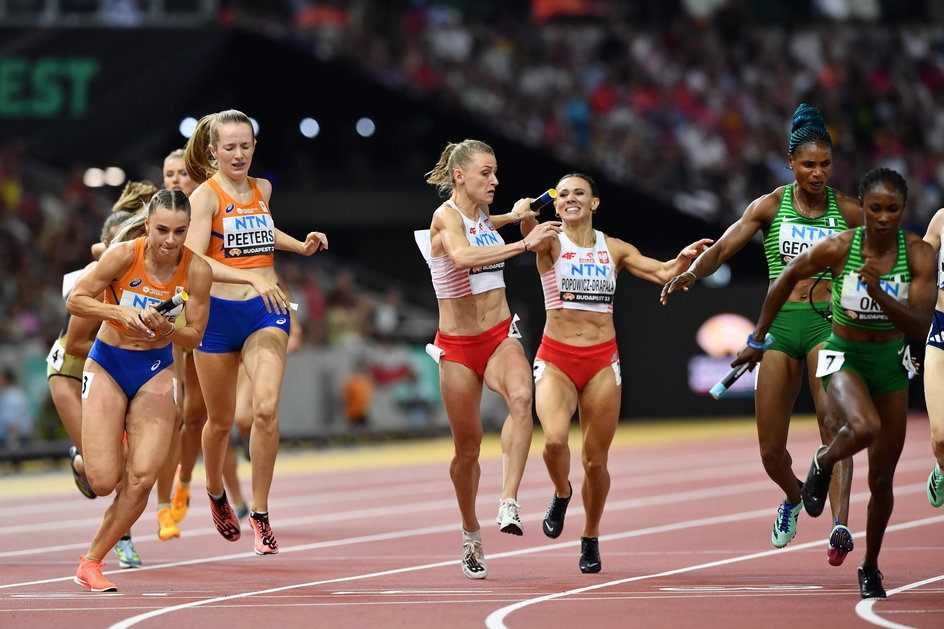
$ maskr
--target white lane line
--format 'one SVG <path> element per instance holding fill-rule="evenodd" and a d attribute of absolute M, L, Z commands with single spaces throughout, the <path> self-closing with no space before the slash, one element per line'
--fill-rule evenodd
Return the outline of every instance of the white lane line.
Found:
<path fill-rule="evenodd" d="M 455 497 L 445 499 L 411 503 L 399 503 L 395 505 L 345 511 L 332 510 L 323 514 L 277 519 L 279 528 L 296 527 L 305 527 L 315 524 L 366 518 L 370 519 L 394 515 L 451 509 L 455 504 Z M 770 489 L 770 481 L 764 480 L 732 486 L 720 486 L 715 488 L 685 492 L 668 493 L 648 498 L 637 498 L 613 502 L 608 505 L 608 510 L 657 505 L 695 499 L 712 498 L 727 494 L 731 491 L 745 493 Z M 87 525 L 91 528 L 100 524 L 100 518 L 74 521 L 66 523 L 58 522 L 40 526 L 0 527 L 0 537 L 14 532 L 25 533 L 39 528 L 48 529 L 67 528 L 71 530 L 80 525 Z M 57 552 L 65 550 L 84 550 L 88 543 L 29 548 L 0 552 L 0 558 Z M 180 531 L 183 537 L 215 537 L 219 534 L 208 524 L 199 529 Z M 548 493 L 547 488 L 518 493 L 520 501 L 538 497 L 543 499 Z M 187 515 L 203 516 L 209 521 L 209 509 L 191 512 Z M 545 514 L 541 511 L 524 516 L 525 520 L 536 520 Z M 152 541 L 158 539 L 155 534 L 143 536 L 135 536 L 135 540 Z M 659 485 L 654 479 L 643 486 L 651 487 Z M 389 496 L 380 492 L 374 498 Z"/>
<path fill-rule="evenodd" d="M 394 491 L 368 489 L 361 492 L 336 492 L 309 497 L 298 497 L 274 501 L 279 507 L 312 505 L 335 502 L 339 498 L 355 501 L 368 501 L 394 495 L 417 495 L 416 485 L 411 484 Z M 380 508 L 339 512 L 332 509 L 330 514 L 279 519 L 279 527 L 301 526 L 345 520 L 353 518 L 390 516 L 389 506 Z M 665 473 L 637 476 L 620 485 L 620 489 L 638 487 L 651 487 L 690 480 L 691 472 L 687 469 L 676 473 Z M 0 527 L 0 537 L 42 529 L 75 530 L 76 526 L 87 525 L 91 528 L 100 523 L 100 519 L 85 519 L 43 524 Z M 0 552 L 0 559 L 28 555 L 38 555 L 73 550 L 86 550 L 87 542 L 52 546 L 48 545 Z M 751 474 L 757 471 L 756 462 L 712 467 L 699 472 L 699 479 L 718 478 Z M 607 503 L 607 511 L 642 506 L 648 506 L 678 502 L 674 497 L 681 494 L 671 493 L 654 497 L 652 501 L 642 502 L 638 498 Z M 454 497 L 443 500 L 409 504 L 399 503 L 396 514 L 448 508 L 454 506 Z M 896 469 L 900 472 L 927 468 L 926 457 L 901 462 Z M 769 480 L 758 481 L 728 488 L 740 492 L 769 489 L 771 485 Z M 199 529 L 181 531 L 182 537 L 214 537 L 218 534 L 209 525 Z M 523 502 L 535 498 L 545 498 L 548 492 L 546 488 L 521 491 L 518 498 Z M 190 511 L 190 515 L 208 518 L 209 509 L 197 508 Z M 157 535 L 135 536 L 135 539 L 148 542 L 157 540 Z M 442 483 L 420 483 L 421 490 L 435 486 L 441 488 Z M 536 519 L 533 514 L 524 517 L 525 521 Z M 911 485 L 894 488 L 899 492 Z M 544 513 L 540 512 L 536 517 L 543 518 Z M 722 488 L 721 493 L 728 491 Z"/>
<path fill-rule="evenodd" d="M 608 506 L 608 512 L 703 499 L 710 499 L 726 495 L 770 488 L 768 481 L 727 486 L 617 501 Z M 455 531 L 455 523 L 430 527 L 311 543 L 305 545 L 281 547 L 281 554 L 441 533 Z M 727 522 L 747 518 L 770 517 L 771 508 L 763 508 L 737 514 L 693 521 L 685 521 L 601 536 L 601 541 L 613 540 L 685 529 L 706 524 Z M 287 525 L 300 526 L 325 521 L 367 517 L 377 518 L 404 513 L 404 506 L 365 510 L 361 512 L 347 512 L 289 519 L 285 521 Z M 128 576 L 149 571 L 254 557 L 251 552 L 234 553 L 154 565 L 146 565 L 134 570 L 119 569 L 106 571 L 102 574 L 118 574 Z M 519 550 L 490 556 L 495 558 L 570 547 L 580 543 L 575 540 Z M 0 590 L 59 582 L 72 581 L 72 576 L 6 584 L 0 584 Z M 920 483 L 896 488 L 896 495 L 906 495 L 926 491 L 926 483 Z M 871 496 L 867 491 L 850 496 L 850 503 L 862 502 Z M 543 512 L 525 516 L 524 521 L 543 519 Z M 208 534 L 217 535 L 212 529 Z"/>
<path fill-rule="evenodd" d="M 156 610 L 123 620 L 109 627 L 109 629 L 126 629 L 142 621 L 176 611 L 214 603 L 308 587 L 354 581 L 455 565 L 455 560 L 445 561 L 378 572 L 284 586 L 259 591 L 249 592 L 192 602 Z M 650 575 L 644 575 L 536 598 L 514 604 L 493 612 L 486 620 L 486 625 L 491 629 L 507 628 L 501 620 L 510 612 L 525 606 L 551 599 L 629 582 L 681 573 L 774 555 L 778 553 L 794 551 L 821 546 L 827 539 L 822 539 L 789 548 L 772 550 L 711 562 Z M 656 534 L 689 528 L 699 528 L 734 521 L 741 521 L 748 517 L 760 517 L 769 515 L 769 509 L 755 511 L 659 526 L 601 537 L 605 540 Z M 490 557 L 495 559 L 530 554 L 577 545 L 572 541 L 495 554 Z M 888 531 L 892 531 L 944 522 L 944 515 L 888 527 Z M 499 624 L 490 624 L 495 614 L 499 614 Z M 865 535 L 861 530 L 855 535 Z"/>
<path fill-rule="evenodd" d="M 880 599 L 865 599 L 858 602 L 855 608 L 856 614 L 864 620 L 872 624 L 890 629 L 914 629 L 913 627 L 888 620 L 879 616 L 873 608 L 876 603 L 880 602 Z M 915 588 L 942 580 L 944 580 L 944 575 L 937 575 L 939 576 L 929 578 L 887 591 L 886 593 L 888 597 Z"/>
<path fill-rule="evenodd" d="M 496 610 L 487 616 L 485 624 L 488 629 L 509 629 L 503 620 L 511 613 L 528 606 L 564 597 L 632 582 L 658 578 L 736 563 L 769 556 L 786 552 L 794 552 L 818 546 L 828 540 L 819 540 L 785 548 L 769 550 L 666 571 L 658 573 L 637 576 L 593 585 L 525 600 Z M 887 532 L 902 530 L 944 522 L 944 515 L 888 526 Z M 864 531 L 858 531 L 854 536 L 864 536 Z M 729 519 L 725 517 L 718 520 Z"/>

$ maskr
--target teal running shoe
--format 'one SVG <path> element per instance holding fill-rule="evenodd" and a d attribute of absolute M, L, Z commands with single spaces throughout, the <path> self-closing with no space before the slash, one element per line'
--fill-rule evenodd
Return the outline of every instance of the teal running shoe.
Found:
<path fill-rule="evenodd" d="M 803 506 L 802 501 L 794 504 L 788 504 L 784 499 L 778 509 L 778 515 L 775 520 L 771 536 L 772 545 L 777 548 L 781 548 L 787 545 L 795 536 L 798 516 Z"/>
<path fill-rule="evenodd" d="M 930 505 L 934 507 L 941 507 L 944 503 L 944 473 L 939 464 L 935 463 L 934 469 L 928 479 L 927 492 Z"/>
<path fill-rule="evenodd" d="M 131 538 L 122 538 L 118 543 L 114 549 L 119 559 L 119 567 L 124 568 L 141 568 L 142 562 L 138 554 L 135 549 Z"/>

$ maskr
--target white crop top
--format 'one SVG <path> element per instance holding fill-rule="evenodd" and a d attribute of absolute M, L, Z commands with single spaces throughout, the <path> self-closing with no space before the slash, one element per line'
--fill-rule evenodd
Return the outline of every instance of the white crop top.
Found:
<path fill-rule="evenodd" d="M 505 287 L 503 276 L 504 261 L 499 262 L 482 267 L 476 267 L 469 269 L 458 269 L 448 255 L 433 257 L 429 256 L 428 230 L 424 230 L 427 241 L 426 248 L 421 243 L 420 232 L 416 233 L 417 242 L 429 265 L 433 286 L 437 299 L 454 299 L 483 293 L 492 290 Z M 504 241 L 492 224 L 488 216 L 480 209 L 477 223 L 464 216 L 450 199 L 444 202 L 456 211 L 462 219 L 467 240 L 471 246 L 496 246 L 505 245 Z"/>
<path fill-rule="evenodd" d="M 572 309 L 608 313 L 613 313 L 613 301 L 616 285 L 616 268 L 606 244 L 605 235 L 600 230 L 594 230 L 596 241 L 594 246 L 589 248 L 577 247 L 564 232 L 558 234 L 560 245 L 560 254 L 553 266 L 541 276 L 546 310 L 561 309 Z"/>

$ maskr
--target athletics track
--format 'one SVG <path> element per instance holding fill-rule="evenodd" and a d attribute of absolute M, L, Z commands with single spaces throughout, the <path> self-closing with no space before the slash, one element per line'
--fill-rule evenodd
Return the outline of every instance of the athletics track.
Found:
<path fill-rule="evenodd" d="M 865 546 L 866 459 L 857 454 L 850 523 L 857 546 L 840 568 L 827 565 L 824 546 L 831 527 L 828 512 L 816 519 L 800 514 L 797 538 L 783 550 L 772 549 L 768 539 L 780 494 L 762 470 L 751 420 L 623 423 L 611 452 L 612 487 L 602 525 L 602 573 L 584 576 L 577 568 L 582 510 L 578 489 L 559 540 L 545 538 L 540 523 L 552 490 L 540 456 L 541 432 L 537 431 L 519 497 L 526 531 L 522 538 L 500 534 L 495 524 L 501 465 L 497 439 L 491 435 L 484 446 L 478 510 L 490 575 L 485 581 L 466 580 L 459 568 L 460 541 L 457 510 L 447 470 L 452 445 L 448 439 L 310 451 L 284 451 L 280 456 L 269 509 L 282 553 L 262 558 L 252 554 L 249 527 L 237 543 L 226 542 L 213 530 L 201 483 L 194 483 L 194 500 L 177 540 L 157 541 L 153 500 L 132 533 L 145 567 L 120 571 L 113 553 L 106 558 L 106 575 L 120 586 L 117 594 L 90 594 L 72 582 L 79 554 L 84 552 L 110 498 L 87 500 L 76 493 L 67 467 L 4 474 L 0 480 L 0 628 L 9 629 L 65 628 L 302 627 L 476 627 L 520 629 L 536 627 L 626 628 L 743 628 L 944 627 L 944 509 L 931 509 L 925 495 L 925 481 L 932 465 L 926 417 L 913 417 L 896 478 L 896 504 L 880 560 L 889 600 L 863 602 L 859 597 L 855 570 Z M 795 470 L 802 479 L 816 443 L 815 427 L 809 418 L 795 419 L 789 443 Z M 571 439 L 574 464 L 579 462 L 579 433 Z M 576 490 L 583 475 L 578 465 L 571 476 Z M 241 477 L 248 482 L 248 463 L 241 463 Z"/>

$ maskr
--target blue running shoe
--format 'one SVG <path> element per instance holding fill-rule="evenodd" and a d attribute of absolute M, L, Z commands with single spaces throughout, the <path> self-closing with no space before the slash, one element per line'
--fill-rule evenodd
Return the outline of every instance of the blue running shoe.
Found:
<path fill-rule="evenodd" d="M 802 501 L 794 504 L 788 504 L 784 499 L 778 509 L 778 515 L 775 520 L 771 536 L 772 545 L 777 548 L 781 548 L 787 545 L 796 535 L 797 522 L 798 516 L 803 506 Z"/>
<path fill-rule="evenodd" d="M 841 566 L 848 553 L 854 549 L 854 541 L 851 533 L 847 527 L 842 525 L 837 520 L 829 538 L 829 543 L 827 553 L 828 563 L 833 566 Z"/>
<path fill-rule="evenodd" d="M 114 549 L 119 559 L 119 567 L 124 568 L 141 568 L 142 562 L 133 545 L 131 538 L 122 538 L 118 543 Z"/>

